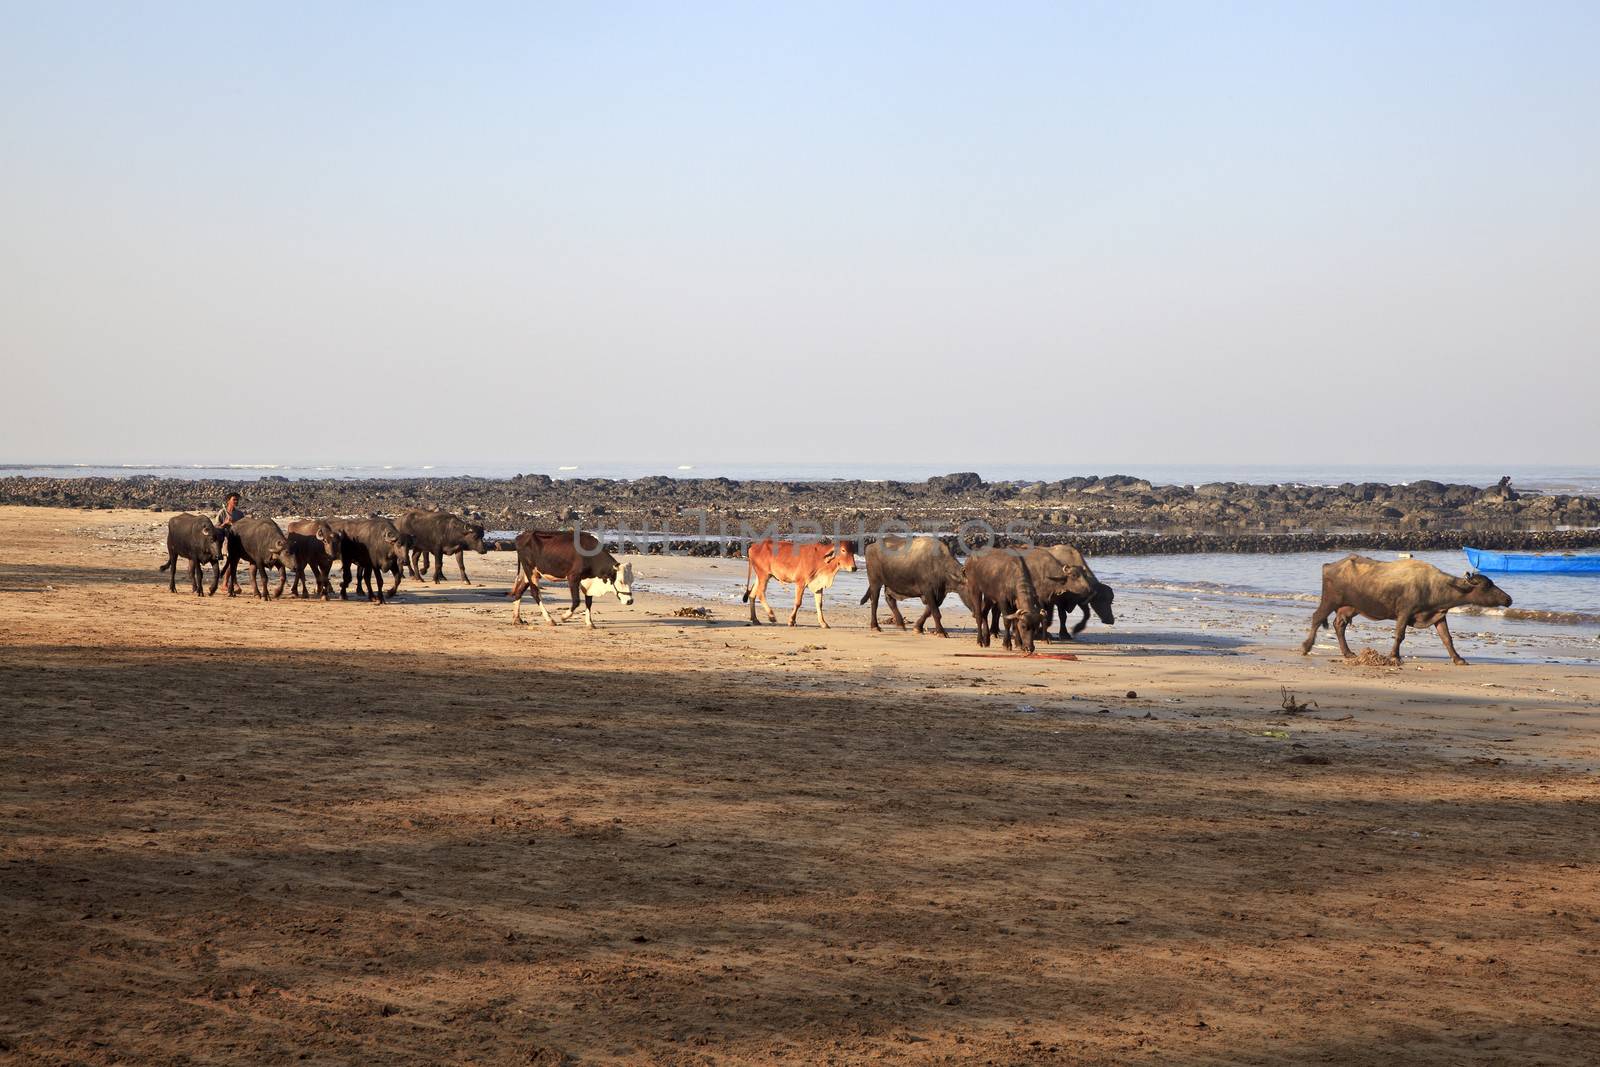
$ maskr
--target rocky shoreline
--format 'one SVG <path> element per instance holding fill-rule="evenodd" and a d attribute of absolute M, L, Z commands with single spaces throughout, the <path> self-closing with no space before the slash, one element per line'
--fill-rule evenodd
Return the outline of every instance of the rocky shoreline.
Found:
<path fill-rule="evenodd" d="M 138 508 L 156 511 L 213 511 L 230 490 L 244 493 L 246 509 L 284 515 L 397 513 L 408 508 L 434 506 L 464 514 L 494 530 L 580 525 L 595 530 L 655 531 L 675 550 L 718 555 L 724 548 L 704 541 L 772 528 L 783 533 L 814 526 L 829 534 L 905 530 L 951 532 L 980 524 L 1004 535 L 1047 543 L 1069 541 L 1093 555 L 1193 552 L 1283 552 L 1367 547 L 1401 550 L 1456 549 L 1465 541 L 1490 549 L 1559 550 L 1600 546 L 1600 497 L 1517 492 L 1506 481 L 1489 488 L 1422 481 L 1401 485 L 1356 482 L 1334 487 L 1218 483 L 1196 486 L 1157 485 L 1129 476 L 1085 477 L 1045 483 L 985 482 L 975 474 L 957 473 L 920 482 L 866 481 L 780 482 L 655 477 L 624 481 L 522 475 L 511 479 L 449 478 L 291 480 L 274 476 L 248 482 L 154 478 L 0 478 L 0 504 L 104 509 Z"/>

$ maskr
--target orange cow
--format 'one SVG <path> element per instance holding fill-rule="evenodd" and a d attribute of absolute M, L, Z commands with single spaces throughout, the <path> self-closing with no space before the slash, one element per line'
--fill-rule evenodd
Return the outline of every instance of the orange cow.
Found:
<path fill-rule="evenodd" d="M 748 552 L 747 586 L 742 600 L 750 603 L 750 624 L 759 624 L 755 601 L 759 600 L 766 610 L 770 622 L 776 623 L 776 615 L 766 599 L 765 592 L 769 579 L 796 585 L 795 603 L 787 624 L 794 627 L 806 589 L 812 590 L 819 626 L 829 628 L 823 613 L 823 591 L 831 586 L 839 570 L 857 571 L 854 544 L 848 541 L 836 543 L 798 543 L 768 539 L 751 544 Z"/>

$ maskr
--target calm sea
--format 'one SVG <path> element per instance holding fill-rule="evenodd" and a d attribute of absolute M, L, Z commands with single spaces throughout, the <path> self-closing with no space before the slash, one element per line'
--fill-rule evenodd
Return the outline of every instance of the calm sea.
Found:
<path fill-rule="evenodd" d="M 1404 465 L 1236 465 L 1120 463 L 1091 466 L 1065 463 L 925 464 L 885 463 L 792 463 L 776 464 L 681 461 L 653 462 L 526 461 L 395 465 L 357 464 L 0 464 L 0 476 L 85 477 L 153 477 L 247 481 L 272 475 L 291 479 L 438 478 L 465 476 L 504 478 L 519 474 L 544 474 L 554 478 L 595 478 L 628 479 L 660 475 L 683 478 L 724 477 L 737 480 L 889 480 L 913 482 L 969 468 L 990 481 L 1053 481 L 1075 476 L 1123 474 L 1145 478 L 1156 484 L 1197 484 L 1226 481 L 1261 484 L 1337 485 L 1346 482 L 1404 483 L 1423 479 L 1488 486 L 1508 474 L 1519 488 L 1554 492 L 1600 494 L 1600 465 L 1504 465 L 1500 466 Z"/>

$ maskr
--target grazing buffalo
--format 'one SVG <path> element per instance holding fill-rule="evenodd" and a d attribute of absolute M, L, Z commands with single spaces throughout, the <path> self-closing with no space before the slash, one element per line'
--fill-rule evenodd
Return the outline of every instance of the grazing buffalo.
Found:
<path fill-rule="evenodd" d="M 333 559 L 320 537 L 291 531 L 286 535 L 287 541 L 286 558 L 293 575 L 290 591 L 291 595 L 309 599 L 310 595 L 305 573 L 310 567 L 316 582 L 318 596 L 325 600 L 331 599 L 329 576 Z"/>
<path fill-rule="evenodd" d="M 225 532 L 218 529 L 209 518 L 186 513 L 173 517 L 169 522 L 167 541 L 168 561 L 160 567 L 161 571 L 171 571 L 169 589 L 176 593 L 176 560 L 181 557 L 189 561 L 189 575 L 193 590 L 198 595 L 214 595 L 218 584 L 227 541 Z M 213 570 L 209 593 L 202 586 L 201 573 L 206 563 L 211 563 Z"/>
<path fill-rule="evenodd" d="M 412 510 L 402 514 L 394 523 L 407 544 L 407 561 L 415 577 L 421 579 L 429 569 L 428 557 L 432 557 L 433 581 L 437 583 L 443 581 L 442 567 L 444 555 L 453 554 L 464 583 L 471 584 L 464 566 L 464 552 L 469 549 L 481 555 L 489 551 L 484 541 L 484 528 L 447 512 L 428 510 Z"/>
<path fill-rule="evenodd" d="M 1011 649 L 1014 635 L 1024 652 L 1034 652 L 1034 635 L 1043 618 L 1033 581 L 1020 553 L 1014 550 L 992 548 L 975 553 L 968 558 L 965 569 L 967 591 L 978 626 L 978 644 L 987 648 L 993 630 L 1003 628 L 1005 649 Z"/>
<path fill-rule="evenodd" d="M 538 583 L 541 576 L 566 581 L 571 592 L 571 606 L 564 617 L 569 620 L 575 617 L 581 598 L 587 627 L 593 628 L 592 601 L 594 596 L 614 593 L 625 606 L 633 603 L 631 564 L 618 562 L 593 534 L 573 531 L 541 531 L 527 530 L 517 535 L 518 575 L 509 597 L 514 601 L 513 622 L 522 623 L 520 611 L 521 598 L 525 592 L 531 594 L 546 622 L 557 625 L 543 604 Z"/>
<path fill-rule="evenodd" d="M 1099 581 L 1080 552 L 1075 547 L 1058 545 L 1047 548 L 1050 554 L 1067 567 L 1081 567 L 1088 579 L 1093 592 L 1085 599 L 1071 594 L 1063 594 L 1044 607 L 1044 626 L 1048 629 L 1053 609 L 1060 614 L 1059 636 L 1069 641 L 1086 627 L 1092 609 L 1104 624 L 1113 625 L 1115 621 L 1112 605 L 1114 594 L 1112 588 Z M 1069 633 L 1067 622 L 1070 613 L 1081 608 L 1083 617 L 1074 624 Z"/>
<path fill-rule="evenodd" d="M 268 600 L 269 570 L 274 567 L 279 570 L 281 580 L 274 596 L 281 597 L 287 574 L 287 537 L 276 522 L 268 518 L 246 516 L 233 523 L 227 530 L 228 556 L 225 567 L 229 597 L 238 594 L 237 571 L 239 560 L 244 559 L 252 565 L 252 590 Z"/>
<path fill-rule="evenodd" d="M 338 556 L 342 563 L 341 599 L 348 599 L 347 592 L 351 579 L 352 567 L 356 568 L 358 596 L 366 585 L 368 599 L 381 604 L 385 602 L 383 571 L 394 574 L 395 582 L 388 595 L 392 597 L 398 589 L 401 580 L 404 555 L 401 545 L 401 536 L 393 522 L 385 518 L 331 520 L 330 524 L 339 535 Z"/>
<path fill-rule="evenodd" d="M 831 586 L 839 570 L 857 570 L 854 544 L 850 541 L 805 543 L 767 539 L 750 545 L 747 555 L 747 585 L 742 599 L 750 604 L 750 624 L 758 624 L 755 603 L 758 599 L 767 612 L 770 622 L 776 622 L 776 615 L 766 599 L 765 590 L 771 578 L 796 586 L 795 603 L 787 625 L 795 626 L 805 591 L 811 589 L 819 625 L 829 629 L 823 613 L 823 591 Z"/>
<path fill-rule="evenodd" d="M 941 637 L 949 637 L 942 624 L 940 608 L 947 595 L 953 592 L 965 596 L 965 579 L 963 567 L 946 544 L 934 536 L 918 536 L 910 538 L 885 537 L 868 545 L 865 552 L 869 588 L 860 601 L 864 604 L 870 603 L 870 629 L 881 632 L 878 617 L 879 594 L 883 594 L 894 622 L 903 632 L 907 625 L 898 607 L 898 600 L 916 598 L 922 601 L 924 610 L 915 624 L 915 631 L 922 635 L 927 620 L 931 617 L 935 633 Z"/>
<path fill-rule="evenodd" d="M 1065 599 L 1075 603 L 1093 594 L 1086 567 L 1073 564 L 1063 564 L 1060 558 L 1048 550 L 1037 547 L 1024 549 L 1000 549 L 1018 554 L 1027 570 L 1041 613 L 1037 634 L 1049 641 L 1048 628 L 1052 606 Z M 1000 631 L 1000 606 L 992 601 L 988 608 L 990 615 L 988 622 L 990 631 Z"/>
<path fill-rule="evenodd" d="M 1344 634 L 1352 618 L 1358 614 L 1377 621 L 1395 620 L 1395 634 L 1390 656 L 1397 662 L 1407 627 L 1435 627 L 1453 663 L 1466 665 L 1454 647 L 1446 617 L 1449 610 L 1456 606 L 1509 607 L 1513 599 L 1481 573 L 1457 578 L 1430 564 L 1414 559 L 1378 561 L 1355 554 L 1323 566 L 1322 594 L 1301 653 L 1310 653 L 1319 628 L 1327 626 L 1329 614 L 1334 614 L 1334 629 L 1341 653 L 1347 657 L 1352 655 Z"/>

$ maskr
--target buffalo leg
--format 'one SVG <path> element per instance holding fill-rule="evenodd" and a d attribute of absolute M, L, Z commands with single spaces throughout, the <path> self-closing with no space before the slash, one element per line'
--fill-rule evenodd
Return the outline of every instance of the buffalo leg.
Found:
<path fill-rule="evenodd" d="M 1453 663 L 1457 665 L 1467 665 L 1467 661 L 1458 654 L 1453 643 L 1452 637 L 1446 618 L 1441 618 L 1436 625 L 1436 629 Z"/>
<path fill-rule="evenodd" d="M 281 598 L 283 593 L 287 578 L 287 567 L 281 563 L 277 566 L 280 573 L 280 580 L 277 589 L 274 594 L 274 598 Z"/>
<path fill-rule="evenodd" d="M 342 568 L 342 578 L 340 592 L 340 596 L 343 601 L 348 599 L 347 591 L 351 581 L 351 562 L 347 555 L 341 560 Z"/>
<path fill-rule="evenodd" d="M 869 582 L 869 590 L 863 599 L 863 603 L 870 603 L 869 616 L 869 629 L 875 632 L 881 632 L 878 618 L 879 598 L 882 589 L 881 585 Z"/>
<path fill-rule="evenodd" d="M 980 594 L 975 598 L 976 602 L 974 614 L 977 624 L 977 641 L 980 647 L 987 647 L 989 643 L 988 614 L 988 606 L 984 597 Z"/>
<path fill-rule="evenodd" d="M 1334 631 L 1342 656 L 1348 658 L 1353 656 L 1346 639 L 1346 632 L 1355 615 L 1355 609 L 1344 608 L 1339 610 L 1335 615 L 1334 622 Z"/>
<path fill-rule="evenodd" d="M 471 585 L 470 581 L 465 570 L 464 561 L 464 549 L 458 549 L 455 553 L 455 558 L 464 584 Z"/>
<path fill-rule="evenodd" d="M 206 595 L 213 597 L 218 587 L 221 570 L 219 561 L 213 560 L 211 565 L 212 567 L 212 576 L 209 591 Z"/>
<path fill-rule="evenodd" d="M 390 571 L 394 578 L 394 584 L 390 589 L 388 594 L 391 599 L 396 595 L 402 579 L 403 568 L 399 559 L 395 559 L 391 564 Z M 382 581 L 382 573 L 380 570 L 379 575 L 380 585 Z"/>
<path fill-rule="evenodd" d="M 443 551 L 436 551 L 433 555 L 433 582 L 437 584 L 445 580 L 443 577 Z"/>
<path fill-rule="evenodd" d="M 898 602 L 892 593 L 886 592 L 885 597 L 893 621 L 900 631 L 905 631 L 907 628 L 907 624 L 898 606 Z"/>
<path fill-rule="evenodd" d="M 1314 645 L 1318 630 L 1326 624 L 1328 617 L 1333 611 L 1336 605 L 1325 597 L 1319 604 L 1313 614 L 1308 635 L 1302 645 L 1302 655 L 1308 655 Z"/>
<path fill-rule="evenodd" d="M 1090 618 L 1091 610 L 1090 604 L 1086 602 L 1081 605 L 1082 616 L 1073 626 L 1069 637 L 1074 637 L 1082 632 L 1088 624 Z M 1065 618 L 1062 619 L 1063 625 L 1065 624 Z"/>
<path fill-rule="evenodd" d="M 175 593 L 176 591 L 176 563 L 179 554 L 175 551 L 169 549 L 169 560 L 162 570 L 171 570 L 169 585 L 169 591 Z"/>
<path fill-rule="evenodd" d="M 1397 619 L 1394 640 L 1390 656 L 1396 663 L 1400 663 L 1400 648 L 1405 636 L 1411 612 L 1407 610 L 1402 610 Z"/>
<path fill-rule="evenodd" d="M 197 596 L 204 596 L 204 587 L 202 578 L 204 565 L 194 560 L 189 560 L 189 578 L 192 590 Z"/>

